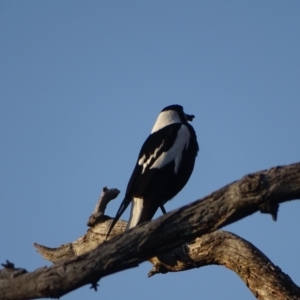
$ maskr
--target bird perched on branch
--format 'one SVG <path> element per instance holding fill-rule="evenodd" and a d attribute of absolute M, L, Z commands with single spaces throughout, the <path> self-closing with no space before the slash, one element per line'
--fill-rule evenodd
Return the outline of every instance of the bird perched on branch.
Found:
<path fill-rule="evenodd" d="M 193 120 L 194 115 L 185 114 L 181 105 L 171 105 L 164 108 L 160 113 L 149 136 L 144 143 L 140 151 L 137 162 L 130 179 L 127 187 L 125 196 L 118 210 L 115 218 L 112 222 L 107 234 L 108 237 L 115 224 L 131 202 L 131 213 L 127 228 L 131 228 L 143 222 L 151 220 L 159 207 L 165 212 L 163 205 L 177 194 L 185 185 L 189 179 L 194 167 L 195 160 L 199 149 L 195 132 L 193 128 L 188 122 Z"/>

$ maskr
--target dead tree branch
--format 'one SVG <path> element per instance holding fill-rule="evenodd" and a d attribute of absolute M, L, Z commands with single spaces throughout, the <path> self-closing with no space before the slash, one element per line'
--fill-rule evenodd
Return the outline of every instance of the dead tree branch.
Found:
<path fill-rule="evenodd" d="M 234 234 L 226 231 L 218 230 L 195 239 L 192 243 L 183 244 L 179 247 L 150 259 L 154 266 L 150 272 L 149 276 L 159 273 L 175 272 L 197 268 L 209 265 L 221 265 L 235 272 L 241 278 L 257 299 L 264 300 L 275 300 L 300 299 L 300 288 L 291 280 L 289 276 L 282 272 L 280 268 L 274 265 L 262 252 L 249 242 Z"/>
<path fill-rule="evenodd" d="M 300 198 L 300 162 L 289 166 L 277 167 L 248 175 L 239 180 L 222 188 L 202 199 L 167 214 L 154 221 L 136 227 L 102 244 L 92 251 L 64 262 L 60 262 L 48 268 L 44 268 L 10 279 L 0 281 L 0 299 L 30 299 L 42 297 L 59 297 L 90 282 L 95 287 L 97 282 L 100 278 L 113 273 L 136 266 L 143 261 L 170 251 L 174 248 L 206 233 L 212 232 L 222 227 L 260 210 L 271 214 L 276 219 L 278 204 L 284 202 Z M 285 289 L 289 289 L 292 294 L 287 298 L 281 298 L 276 294 L 271 298 L 258 293 L 259 289 L 254 294 L 261 299 L 299 299 L 299 288 L 293 285 L 287 276 L 282 275 L 276 267 L 271 264 L 269 269 L 275 268 L 277 277 L 282 277 L 283 285 L 280 294 Z M 250 284 L 254 277 L 250 276 L 247 282 L 249 287 L 258 283 Z"/>

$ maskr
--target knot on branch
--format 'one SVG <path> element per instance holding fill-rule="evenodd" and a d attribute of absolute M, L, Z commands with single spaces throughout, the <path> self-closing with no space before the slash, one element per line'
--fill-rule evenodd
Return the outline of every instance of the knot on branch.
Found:
<path fill-rule="evenodd" d="M 5 279 L 14 278 L 26 273 L 28 272 L 25 269 L 21 268 L 15 268 L 14 263 L 10 262 L 11 261 L 6 260 L 6 263 L 2 264 L 4 263 L 1 264 L 3 268 L 3 269 L 0 270 L 0 280 L 3 279 Z"/>
<path fill-rule="evenodd" d="M 169 272 L 168 268 L 167 268 L 162 264 L 158 262 L 155 264 L 154 264 L 150 271 L 148 273 L 148 277 L 151 277 L 157 274 L 165 274 Z"/>
<path fill-rule="evenodd" d="M 240 185 L 240 191 L 243 193 L 241 194 L 255 195 L 261 193 L 263 189 L 264 189 L 268 186 L 268 182 L 265 175 L 261 173 L 258 173 L 254 174 L 250 174 L 243 177 L 241 182 Z"/>
<path fill-rule="evenodd" d="M 277 203 L 272 203 L 268 202 L 261 205 L 260 206 L 260 212 L 263 213 L 270 214 L 272 217 L 273 221 L 276 221 L 277 219 L 278 212 L 279 208 L 279 204 Z"/>

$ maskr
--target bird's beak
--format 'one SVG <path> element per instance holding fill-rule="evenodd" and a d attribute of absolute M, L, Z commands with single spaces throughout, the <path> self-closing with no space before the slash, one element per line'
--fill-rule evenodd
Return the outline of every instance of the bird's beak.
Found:
<path fill-rule="evenodd" d="M 185 117 L 187 121 L 193 121 L 193 120 L 195 116 L 193 115 L 191 115 L 185 114 Z"/>

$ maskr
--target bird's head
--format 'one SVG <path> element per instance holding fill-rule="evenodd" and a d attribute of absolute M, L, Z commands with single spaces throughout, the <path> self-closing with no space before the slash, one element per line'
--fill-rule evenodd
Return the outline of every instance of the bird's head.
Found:
<path fill-rule="evenodd" d="M 180 105 L 172 105 L 165 107 L 160 113 L 157 119 L 151 132 L 152 133 L 164 127 L 174 123 L 186 123 L 189 121 L 193 121 L 194 115 L 190 115 L 185 113 L 182 106 Z"/>

